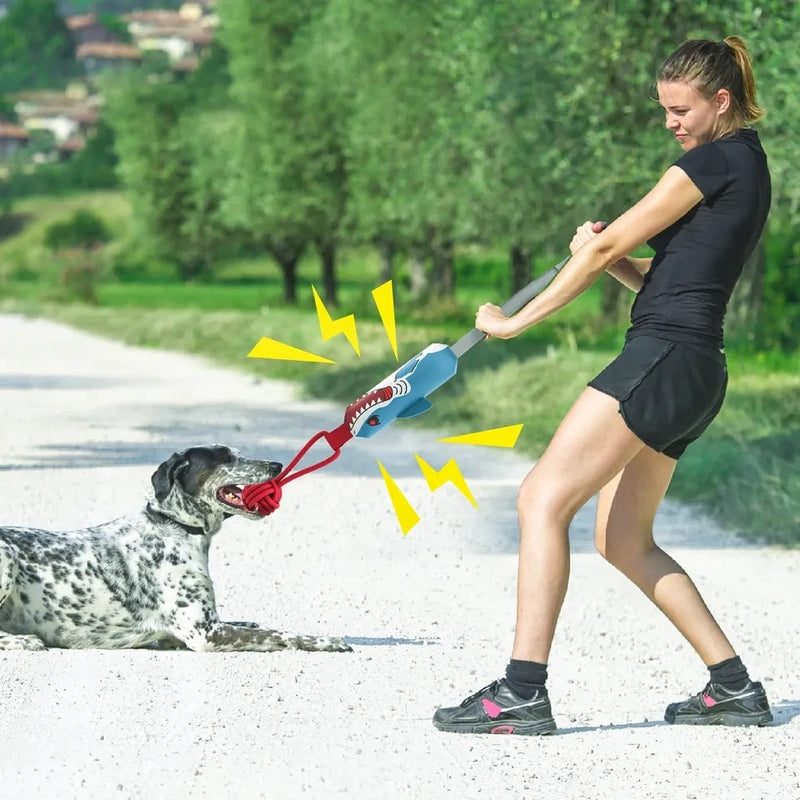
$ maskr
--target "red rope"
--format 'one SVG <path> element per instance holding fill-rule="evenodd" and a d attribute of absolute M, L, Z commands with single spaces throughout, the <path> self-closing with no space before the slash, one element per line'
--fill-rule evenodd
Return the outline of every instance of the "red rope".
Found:
<path fill-rule="evenodd" d="M 252 511 L 258 509 L 263 515 L 268 515 L 274 512 L 279 506 L 282 495 L 282 486 L 295 479 L 330 464 L 339 457 L 342 446 L 353 436 L 347 424 L 343 424 L 332 431 L 323 431 L 318 433 L 308 441 L 291 462 L 276 478 L 261 483 L 244 486 L 241 496 L 245 507 Z M 323 437 L 334 451 L 331 455 L 293 474 L 289 474 L 311 448 L 315 444 Z"/>

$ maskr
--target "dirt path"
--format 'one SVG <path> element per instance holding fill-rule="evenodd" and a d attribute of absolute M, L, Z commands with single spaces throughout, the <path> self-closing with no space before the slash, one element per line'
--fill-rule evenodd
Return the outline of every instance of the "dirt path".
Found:
<path fill-rule="evenodd" d="M 706 675 L 698 659 L 653 608 L 590 549 L 591 508 L 583 509 L 573 528 L 573 578 L 551 661 L 550 690 L 560 734 L 539 739 L 445 735 L 429 724 L 435 706 L 456 702 L 502 673 L 512 637 L 516 563 L 514 490 L 530 465 L 510 451 L 440 445 L 430 432 L 412 431 L 398 423 L 371 441 L 352 441 L 335 464 L 286 488 L 280 511 L 260 524 L 231 519 L 213 546 L 211 561 L 222 615 L 290 630 L 346 635 L 356 648 L 353 654 L 203 654 L 143 651 L 64 651 L 0 653 L 0 798 L 361 798 L 463 798 L 504 796 L 551 798 L 800 798 L 800 677 L 797 672 L 800 553 L 747 546 L 689 509 L 669 502 L 658 520 L 658 535 L 693 576 L 755 675 L 765 680 L 777 722 L 764 730 L 688 729 L 661 723 L 665 703 L 700 690 Z M 339 424 L 342 408 L 297 401 L 288 385 L 254 379 L 186 356 L 130 348 L 47 322 L 0 315 L 1 523 L 64 529 L 102 522 L 139 505 L 155 466 L 176 449 L 214 440 L 237 446 L 249 455 L 287 461 L 315 431 Z M 431 493 L 421 478 L 414 452 L 438 468 L 455 456 L 480 507 L 476 511 L 452 485 Z M 407 537 L 402 537 L 377 466 L 379 458 L 423 518 Z"/>

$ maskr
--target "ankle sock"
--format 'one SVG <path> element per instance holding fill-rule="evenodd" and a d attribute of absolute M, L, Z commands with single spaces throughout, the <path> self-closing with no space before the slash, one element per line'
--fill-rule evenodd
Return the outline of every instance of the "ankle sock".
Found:
<path fill-rule="evenodd" d="M 515 659 L 511 659 L 506 669 L 506 681 L 512 691 L 523 699 L 528 700 L 534 696 L 538 690 L 544 689 L 547 678 L 547 665 L 538 662 Z"/>
<path fill-rule="evenodd" d="M 725 689 L 733 691 L 738 691 L 744 688 L 750 680 L 749 675 L 739 656 L 734 657 L 708 667 L 710 675 L 711 682 L 721 685 Z"/>

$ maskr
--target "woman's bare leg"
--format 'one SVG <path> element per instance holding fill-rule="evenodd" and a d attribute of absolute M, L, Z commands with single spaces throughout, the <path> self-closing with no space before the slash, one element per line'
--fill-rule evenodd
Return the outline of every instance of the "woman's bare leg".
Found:
<path fill-rule="evenodd" d="M 558 617 L 566 591 L 569 575 L 569 524 L 579 508 L 622 470 L 645 445 L 630 431 L 619 413 L 617 399 L 587 387 L 565 417 L 544 454 L 523 482 L 518 495 L 520 530 L 516 631 L 512 655 L 516 659 L 547 663 Z"/>
<path fill-rule="evenodd" d="M 696 587 L 680 566 L 653 541 L 653 522 L 656 511 L 667 489 L 677 462 L 645 446 L 622 471 L 599 492 L 595 541 L 599 552 L 643 591 L 671 621 L 698 653 L 707 666 L 721 662 L 735 655 L 733 648 L 706 606 Z"/>

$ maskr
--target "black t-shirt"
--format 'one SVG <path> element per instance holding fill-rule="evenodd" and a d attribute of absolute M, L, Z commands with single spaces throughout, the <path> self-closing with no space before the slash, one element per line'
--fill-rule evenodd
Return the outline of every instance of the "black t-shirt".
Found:
<path fill-rule="evenodd" d="M 673 164 L 682 169 L 703 194 L 703 200 L 679 220 L 652 238 L 648 243 L 656 253 L 632 308 L 628 336 L 649 335 L 676 341 L 721 347 L 723 343 L 723 323 L 728 301 L 745 263 L 757 243 L 765 224 L 771 201 L 771 185 L 766 156 L 754 129 L 742 129 L 731 135 L 698 146 L 687 152 Z"/>

